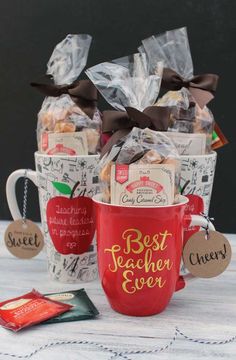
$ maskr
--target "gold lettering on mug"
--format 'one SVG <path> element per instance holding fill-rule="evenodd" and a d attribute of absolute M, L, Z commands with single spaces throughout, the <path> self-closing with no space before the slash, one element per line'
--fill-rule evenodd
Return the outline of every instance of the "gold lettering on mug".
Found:
<path fill-rule="evenodd" d="M 141 290 L 146 287 L 149 288 L 157 287 L 162 288 L 166 285 L 166 281 L 161 273 L 172 270 L 173 262 L 170 258 L 161 258 L 153 260 L 153 254 L 157 252 L 162 253 L 168 248 L 167 242 L 172 239 L 172 233 L 169 233 L 167 229 L 163 232 L 160 232 L 153 235 L 147 234 L 143 235 L 139 229 L 130 228 L 125 230 L 122 235 L 122 240 L 126 241 L 124 246 L 115 244 L 110 248 L 106 248 L 103 252 L 111 254 L 112 261 L 109 265 L 109 271 L 116 273 L 119 269 L 123 269 L 123 278 L 122 287 L 123 291 L 129 294 L 133 294 L 136 292 Z M 137 258 L 133 258 L 132 254 L 141 256 Z M 143 271 L 141 276 L 139 270 Z M 132 256 L 127 258 L 128 255 Z"/>

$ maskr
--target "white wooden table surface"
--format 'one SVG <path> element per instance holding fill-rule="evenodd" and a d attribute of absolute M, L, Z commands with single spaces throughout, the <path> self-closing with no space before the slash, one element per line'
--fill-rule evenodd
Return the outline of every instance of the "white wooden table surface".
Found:
<path fill-rule="evenodd" d="M 29 358 L 33 360 L 43 359 L 72 360 L 88 359 L 99 360 L 141 359 L 180 360 L 223 359 L 236 360 L 236 340 L 225 344 L 218 345 L 197 343 L 185 338 L 178 332 L 175 340 L 173 340 L 177 328 L 188 337 L 212 342 L 227 340 L 236 335 L 236 235 L 227 235 L 233 247 L 233 260 L 226 272 L 217 278 L 206 280 L 198 280 L 190 284 L 189 287 L 175 294 L 167 310 L 160 314 L 152 317 L 139 318 L 124 316 L 111 310 L 98 281 L 83 284 L 71 285 L 66 285 L 50 281 L 46 271 L 46 258 L 45 253 L 41 253 L 38 257 L 31 260 L 19 260 L 10 255 L 3 245 L 3 233 L 7 223 L 1 222 L 0 227 L 1 240 L 0 251 L 0 301 L 18 296 L 27 292 L 34 288 L 43 293 L 76 289 L 84 287 L 100 312 L 98 319 L 76 322 L 36 326 L 16 334 L 0 327 L 0 360 L 7 359 Z M 88 344 L 59 344 L 45 348 L 32 355 L 35 350 L 47 344 L 64 341 L 86 341 Z M 135 354 L 134 351 L 156 351 L 149 354 Z M 163 351 L 158 351 L 164 347 Z"/>

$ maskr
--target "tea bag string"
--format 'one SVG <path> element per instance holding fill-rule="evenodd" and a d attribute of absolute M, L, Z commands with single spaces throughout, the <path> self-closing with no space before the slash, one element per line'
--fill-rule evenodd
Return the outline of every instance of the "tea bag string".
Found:
<path fill-rule="evenodd" d="M 205 218 L 207 222 L 207 226 L 206 227 L 202 227 L 205 229 L 206 233 L 206 239 L 209 239 L 209 223 L 212 221 L 214 221 L 214 218 L 209 217 L 208 215 L 202 212 L 202 213 L 199 214 Z"/>
<path fill-rule="evenodd" d="M 27 176 L 27 174 L 28 170 L 25 170 L 24 179 L 24 184 L 23 201 L 23 209 L 22 214 L 23 216 L 22 217 L 24 225 L 26 222 L 27 204 L 28 187 L 28 180 L 29 180 Z"/>

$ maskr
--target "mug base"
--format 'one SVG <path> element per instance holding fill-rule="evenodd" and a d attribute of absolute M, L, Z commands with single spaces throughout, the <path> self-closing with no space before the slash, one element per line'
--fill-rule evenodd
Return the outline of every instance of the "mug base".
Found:
<path fill-rule="evenodd" d="M 91 282 L 97 280 L 98 276 L 99 275 L 97 275 L 93 277 L 87 278 L 83 280 L 84 279 L 77 279 L 62 277 L 56 277 L 55 274 L 50 274 L 49 272 L 49 276 L 52 281 L 58 282 L 66 284 L 81 284 Z"/>
<path fill-rule="evenodd" d="M 156 309 L 151 311 L 146 309 L 142 309 L 134 311 L 132 310 L 124 309 L 118 306 L 114 306 L 114 305 L 110 303 L 111 308 L 115 311 L 123 315 L 137 317 L 145 317 L 157 315 L 164 311 L 166 309 L 167 305 L 164 307 L 160 309 Z"/>

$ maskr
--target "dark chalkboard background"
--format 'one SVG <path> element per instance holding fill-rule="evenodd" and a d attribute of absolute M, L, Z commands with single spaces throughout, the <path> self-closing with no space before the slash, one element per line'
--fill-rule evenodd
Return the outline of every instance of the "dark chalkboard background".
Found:
<path fill-rule="evenodd" d="M 195 69 L 195 73 L 213 72 L 221 76 L 216 98 L 210 105 L 219 124 L 230 140 L 230 144 L 218 151 L 218 161 L 210 214 L 215 217 L 215 223 L 219 230 L 226 232 L 236 232 L 236 195 L 235 186 L 236 146 L 235 142 L 236 130 L 235 108 L 236 104 L 235 93 L 232 80 L 235 75 L 235 30 L 236 1 L 229 0 L 94 0 L 1 0 L 0 5 L 0 80 L 1 84 L 0 99 L 0 180 L 0 219 L 11 219 L 5 196 L 5 183 L 8 175 L 14 170 L 20 168 L 34 168 L 33 154 L 36 149 L 36 115 L 44 98 L 29 86 L 29 82 L 45 72 L 46 64 L 55 45 L 69 33 L 89 33 L 94 37 L 87 66 L 135 52 L 140 40 L 150 35 L 183 26 L 187 26 Z M 39 213 L 36 189 L 31 184 L 29 195 L 28 217 L 34 220 L 39 220 Z M 23 185 L 20 181 L 17 190 L 21 202 Z M 105 102 L 101 101 L 100 108 L 106 107 Z"/>

